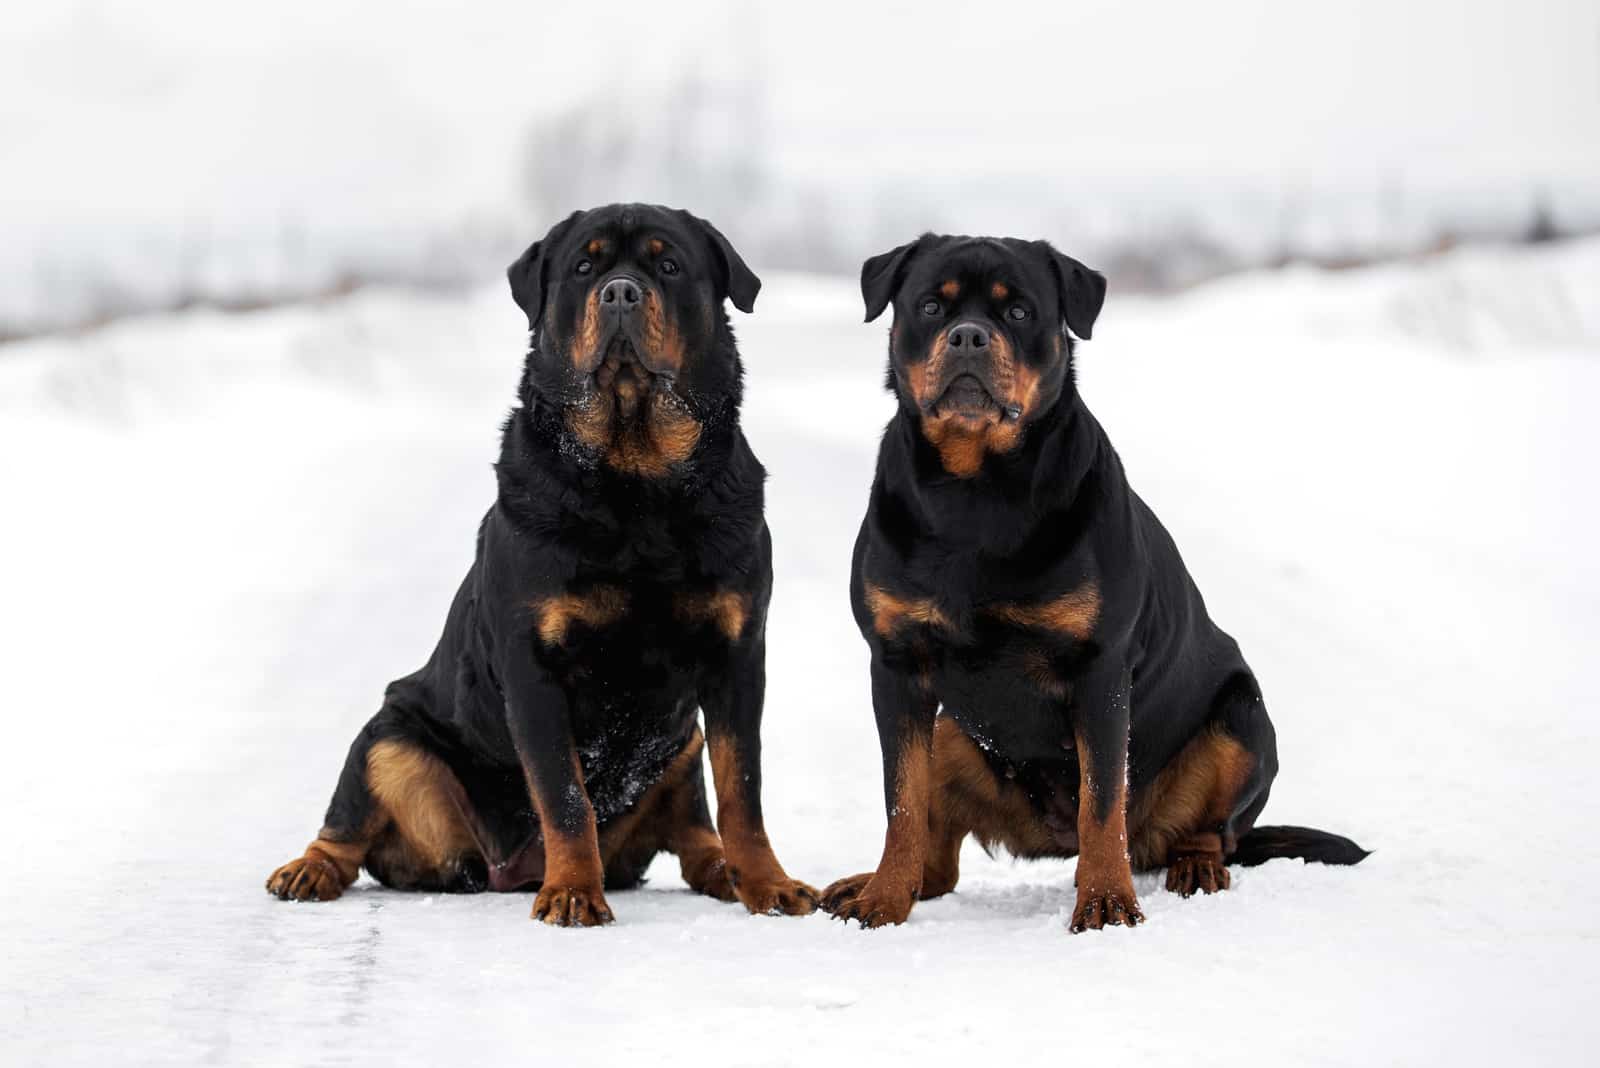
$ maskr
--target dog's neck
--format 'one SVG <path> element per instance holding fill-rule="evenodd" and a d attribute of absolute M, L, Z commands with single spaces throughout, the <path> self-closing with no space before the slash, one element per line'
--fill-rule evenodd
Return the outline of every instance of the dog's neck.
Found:
<path fill-rule="evenodd" d="M 924 529 L 949 542 L 964 543 L 1001 555 L 1025 541 L 1039 522 L 1071 506 L 1104 456 L 1104 433 L 1073 388 L 1030 424 L 1021 445 L 1012 452 L 986 455 L 980 472 L 969 478 L 957 478 L 944 469 L 937 451 L 925 440 L 914 414 L 901 409 L 885 438 L 885 448 L 900 451 L 902 463 L 885 465 L 887 470 L 912 471 L 912 485 L 885 487 L 903 497 Z"/>
<path fill-rule="evenodd" d="M 726 459 L 738 436 L 739 377 L 736 371 L 733 390 L 707 401 L 679 393 L 679 386 L 665 380 L 610 380 L 603 386 L 594 378 L 579 382 L 550 363 L 551 355 L 540 350 L 540 333 L 534 332 L 519 385 L 520 408 L 513 411 L 503 443 L 501 463 L 506 463 L 511 430 L 522 427 L 524 453 L 541 441 L 596 480 L 622 483 L 614 487 L 625 494 L 634 489 L 644 496 L 690 490 Z M 732 348 L 732 338 L 725 332 L 714 345 Z M 737 369 L 737 350 L 731 356 Z"/>
<path fill-rule="evenodd" d="M 739 428 L 738 397 L 728 395 L 706 410 L 674 400 L 641 403 L 624 419 L 616 408 L 598 410 L 588 393 L 569 399 L 538 381 L 533 369 L 541 354 L 531 351 L 519 386 L 520 405 L 512 409 L 504 424 L 496 470 L 502 506 L 534 523 L 554 522 L 559 515 L 580 515 L 593 511 L 585 502 L 605 501 L 620 514 L 643 507 L 694 510 L 694 500 L 707 486 L 743 471 L 746 465 L 730 462 L 739 449 L 749 452 Z"/>

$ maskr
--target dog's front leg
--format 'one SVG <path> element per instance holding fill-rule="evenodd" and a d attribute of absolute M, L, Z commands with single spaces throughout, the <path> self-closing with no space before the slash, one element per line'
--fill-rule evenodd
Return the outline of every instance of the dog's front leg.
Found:
<path fill-rule="evenodd" d="M 1134 893 L 1127 835 L 1128 770 L 1131 680 L 1126 669 L 1119 660 L 1097 662 L 1072 685 L 1073 698 L 1070 711 L 1082 778 L 1077 817 L 1080 851 L 1077 872 L 1077 897 L 1070 928 L 1076 932 L 1111 925 L 1136 925 L 1144 919 Z"/>
<path fill-rule="evenodd" d="M 704 682 L 701 695 L 718 809 L 718 828 L 722 838 L 728 878 L 736 896 L 753 913 L 809 914 L 816 909 L 817 895 L 813 888 L 788 876 L 776 856 L 766 834 L 761 803 L 760 728 L 765 689 L 764 638 L 758 636 L 734 647 L 726 667 Z"/>
<path fill-rule="evenodd" d="M 882 752 L 887 826 L 884 849 L 877 870 L 839 880 L 825 890 L 822 905 L 841 919 L 859 921 L 864 928 L 905 922 L 919 894 L 929 847 L 929 820 L 932 738 L 937 700 L 915 676 L 898 667 L 891 667 L 875 656 L 872 665 L 872 693 Z"/>
<path fill-rule="evenodd" d="M 528 655 L 506 657 L 507 724 L 543 831 L 545 874 L 531 916 L 548 924 L 564 926 L 593 926 L 610 923 L 614 917 L 603 895 L 603 872 L 594 812 L 585 787 L 581 765 L 574 745 L 566 694 Z"/>

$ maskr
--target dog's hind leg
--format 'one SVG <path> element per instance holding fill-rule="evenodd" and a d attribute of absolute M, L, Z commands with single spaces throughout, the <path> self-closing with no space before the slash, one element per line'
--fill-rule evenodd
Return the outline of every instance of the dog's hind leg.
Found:
<path fill-rule="evenodd" d="M 350 747 L 321 830 L 300 856 L 278 867 L 267 879 L 266 890 L 283 900 L 326 901 L 338 898 L 356 880 L 370 848 L 385 822 L 378 804 L 367 784 L 367 768 L 370 752 L 390 732 L 385 707 L 364 726 Z"/>
<path fill-rule="evenodd" d="M 1277 766 L 1275 735 L 1254 679 L 1244 672 L 1229 679 L 1214 702 L 1212 717 L 1202 729 L 1157 776 L 1138 806 L 1138 821 L 1132 832 L 1134 861 L 1139 868 L 1167 867 L 1166 889 L 1186 897 L 1198 891 L 1209 894 L 1230 888 L 1231 880 L 1226 864 L 1240 837 L 1250 829 L 1266 801 Z"/>
<path fill-rule="evenodd" d="M 920 901 L 937 898 L 954 890 L 960 878 L 959 862 L 961 845 L 970 831 L 971 802 L 966 799 L 974 792 L 987 795 L 998 785 L 977 748 L 949 717 L 938 717 L 935 722 L 932 751 L 932 783 L 929 806 L 929 842 L 919 893 Z"/>
<path fill-rule="evenodd" d="M 722 843 L 711 819 L 704 780 L 704 738 L 697 727 L 688 743 L 635 808 L 601 829 L 600 842 L 607 889 L 627 889 L 638 884 L 651 860 L 661 851 L 677 855 L 683 880 L 693 891 L 725 901 L 737 900 L 728 878 Z"/>
<path fill-rule="evenodd" d="M 687 885 L 696 892 L 724 901 L 736 901 L 737 897 L 730 881 L 722 842 L 713 822 L 709 808 L 700 745 L 692 743 L 693 758 L 680 779 L 671 785 L 666 802 L 669 821 L 667 849 L 678 857 L 681 875 Z M 698 743 L 701 737 L 697 730 L 695 738 Z"/>
<path fill-rule="evenodd" d="M 929 848 L 919 896 L 924 901 L 952 892 L 960 879 L 959 861 L 961 844 L 970 833 L 989 851 L 1000 845 L 1014 856 L 1027 858 L 1071 854 L 1058 840 L 1020 786 L 997 775 L 982 751 L 951 717 L 942 714 L 935 722 L 933 738 L 932 779 L 929 814 Z"/>
<path fill-rule="evenodd" d="M 479 840 L 473 829 L 471 805 L 458 779 L 419 727 L 417 716 L 392 700 L 362 729 L 350 749 L 321 831 L 301 856 L 279 867 L 266 881 L 268 891 L 285 900 L 333 900 L 354 882 L 363 865 L 383 884 L 401 888 L 459 891 L 482 889 L 486 868 Z"/>

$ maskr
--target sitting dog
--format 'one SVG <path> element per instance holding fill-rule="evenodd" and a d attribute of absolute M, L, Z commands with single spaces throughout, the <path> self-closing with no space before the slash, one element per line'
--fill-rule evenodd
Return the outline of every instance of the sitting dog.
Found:
<path fill-rule="evenodd" d="M 878 870 L 838 881 L 823 892 L 823 908 L 869 927 L 905 921 L 915 900 L 937 897 L 956 887 L 960 843 L 969 834 L 1021 857 L 1079 856 L 1072 930 L 1141 922 L 1131 871 L 1166 867 L 1168 889 L 1184 895 L 1228 888 L 1228 861 L 1250 865 L 1278 855 L 1351 865 L 1367 854 L 1347 839 L 1301 828 L 1254 828 L 1277 770 L 1275 736 L 1257 684 L 1233 640 L 1211 621 L 1167 531 L 1129 486 L 1117 454 L 1074 388 L 1072 335 L 1088 340 L 1106 292 L 1104 278 L 1043 242 L 927 235 L 864 263 L 861 281 L 868 322 L 894 303 L 888 382 L 900 404 L 884 435 L 866 515 L 855 544 L 851 582 L 853 614 L 871 649 L 871 691 L 883 756 L 888 829 Z"/>
<path fill-rule="evenodd" d="M 690 888 L 759 913 L 805 914 L 815 909 L 816 892 L 785 874 L 763 831 L 759 734 L 764 695 L 765 624 L 772 582 L 770 535 L 763 516 L 763 470 L 739 427 L 742 367 L 722 301 L 750 313 L 761 283 L 718 229 L 688 213 L 653 206 L 616 205 L 570 215 L 508 269 L 512 295 L 527 315 L 531 337 L 516 407 L 503 426 L 496 500 L 479 527 L 475 560 L 448 613 L 442 638 L 424 668 L 389 685 L 382 708 L 355 738 L 317 840 L 267 879 L 268 891 L 288 900 L 336 899 L 364 867 L 387 887 L 462 892 L 538 888 L 531 915 L 549 924 L 591 926 L 613 920 L 603 890 L 635 886 L 657 852 L 672 852 Z M 710 820 L 702 771 L 701 710 L 713 769 L 721 836 Z"/>

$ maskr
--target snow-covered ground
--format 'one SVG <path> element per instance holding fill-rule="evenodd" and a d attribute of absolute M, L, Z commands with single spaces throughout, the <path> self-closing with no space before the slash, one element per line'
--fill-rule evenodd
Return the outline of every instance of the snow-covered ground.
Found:
<path fill-rule="evenodd" d="M 1600 925 L 1591 906 L 1600 598 L 1594 464 L 1600 453 L 1600 242 L 1535 252 L 1480 252 L 1355 274 L 1246 276 L 1161 302 L 1113 297 L 1079 363 L 1082 386 L 1142 493 L 1173 531 L 1218 620 L 1238 637 L 1263 683 L 1279 731 L 1283 768 L 1265 819 L 1329 827 L 1377 851 L 1354 870 L 1278 862 L 1236 873 L 1231 893 L 1182 902 L 1141 877 L 1146 927 L 1068 936 L 1072 864 L 993 861 L 969 845 L 958 893 L 919 907 L 906 927 L 867 933 L 827 919 L 763 919 L 688 893 L 666 862 L 643 890 L 611 895 L 619 923 L 605 930 L 554 930 L 529 921 L 530 895 L 402 896 L 364 880 L 336 904 L 286 905 L 264 894 L 263 878 L 314 834 L 347 745 L 390 679 L 417 666 L 431 648 L 493 486 L 489 464 L 520 361 L 521 317 L 499 285 L 462 299 L 367 291 L 337 302 L 233 317 L 195 312 L 0 349 L 0 639 L 6 678 L 0 792 L 13 861 L 0 887 L 0 1062 L 31 1063 L 539 1063 L 850 1064 L 882 1059 L 1266 1064 L 1579 1063 L 1600 1037 Z M 739 328 L 751 380 L 745 427 L 768 468 L 777 561 L 765 737 L 769 826 L 788 869 L 819 884 L 874 863 L 884 822 L 864 649 L 846 609 L 846 565 L 889 399 L 880 389 L 885 325 L 865 326 L 850 282 L 777 276 Z"/>

